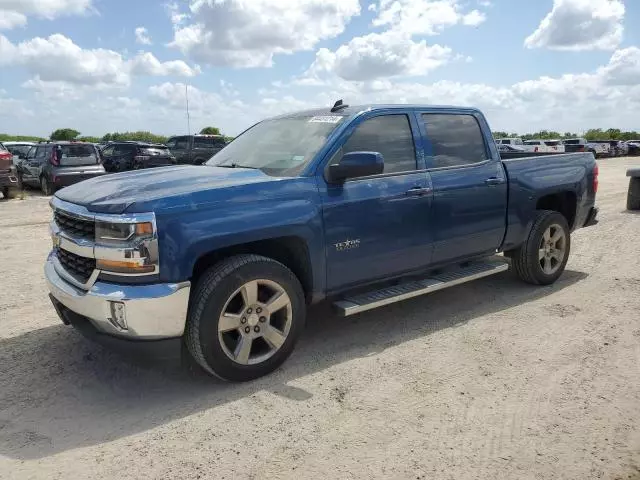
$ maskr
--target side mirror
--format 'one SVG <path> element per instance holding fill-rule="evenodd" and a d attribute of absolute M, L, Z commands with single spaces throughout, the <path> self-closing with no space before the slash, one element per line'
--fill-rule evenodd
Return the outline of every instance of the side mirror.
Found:
<path fill-rule="evenodd" d="M 380 174 L 384 171 L 384 162 L 382 154 L 375 152 L 369 152 L 364 151 L 360 152 L 351 152 L 344 155 L 338 164 L 329 165 L 328 176 L 329 183 L 341 183 L 350 178 L 361 177 Z"/>

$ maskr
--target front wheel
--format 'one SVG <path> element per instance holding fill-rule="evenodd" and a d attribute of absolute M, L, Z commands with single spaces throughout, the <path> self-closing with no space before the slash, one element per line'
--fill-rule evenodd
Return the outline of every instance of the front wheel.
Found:
<path fill-rule="evenodd" d="M 270 373 L 281 365 L 291 354 L 304 326 L 306 313 L 304 292 L 296 276 L 286 267 L 275 260 L 255 255 L 240 255 L 229 258 L 210 268 L 198 282 L 191 300 L 190 311 L 185 333 L 185 342 L 193 358 L 207 372 L 228 381 L 248 381 Z"/>
<path fill-rule="evenodd" d="M 567 221 L 563 215 L 554 211 L 541 210 L 537 212 L 531 229 L 523 245 L 511 253 L 512 266 L 519 278 L 528 283 L 538 285 L 548 285 L 554 283 L 564 271 L 570 252 L 570 231 Z"/>

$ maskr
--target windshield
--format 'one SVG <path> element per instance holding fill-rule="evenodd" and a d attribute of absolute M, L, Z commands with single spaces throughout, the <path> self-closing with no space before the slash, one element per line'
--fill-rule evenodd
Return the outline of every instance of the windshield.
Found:
<path fill-rule="evenodd" d="M 149 147 L 143 147 L 141 150 L 141 154 L 144 155 L 154 156 L 165 155 L 170 155 L 169 148 L 165 146 L 151 146 Z"/>
<path fill-rule="evenodd" d="M 257 124 L 235 139 L 211 158 L 206 164 L 212 166 L 257 168 L 269 175 L 280 176 L 294 176 L 299 175 L 325 143 L 327 138 L 336 127 L 344 120 L 343 116 L 302 116 L 266 120 Z"/>
<path fill-rule="evenodd" d="M 13 154 L 16 155 L 26 155 L 28 151 L 31 147 L 30 145 L 9 145 L 5 147 Z"/>

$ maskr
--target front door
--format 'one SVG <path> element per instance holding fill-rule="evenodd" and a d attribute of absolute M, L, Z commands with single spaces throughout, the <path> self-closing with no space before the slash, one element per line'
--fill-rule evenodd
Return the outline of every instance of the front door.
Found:
<path fill-rule="evenodd" d="M 499 158 L 492 158 L 477 118 L 471 114 L 434 114 L 424 113 L 419 116 L 426 135 L 425 152 L 434 192 L 432 219 L 434 227 L 434 240 L 433 263 L 440 264 L 492 253 L 501 245 L 505 234 L 507 202 L 507 183 L 505 171 Z"/>
<path fill-rule="evenodd" d="M 321 188 L 326 246 L 327 272 L 327 287 L 329 291 L 336 291 L 365 282 L 400 274 L 428 265 L 431 259 L 430 209 L 432 196 L 429 177 L 422 167 L 422 157 L 415 152 L 422 152 L 418 127 L 414 115 L 404 114 L 377 114 L 363 118 L 351 135 L 347 134 L 341 149 L 336 152 L 331 161 L 338 162 L 343 154 L 356 151 L 372 151 L 381 153 L 384 160 L 384 172 L 380 175 L 350 179 L 341 185 L 323 184 Z"/>

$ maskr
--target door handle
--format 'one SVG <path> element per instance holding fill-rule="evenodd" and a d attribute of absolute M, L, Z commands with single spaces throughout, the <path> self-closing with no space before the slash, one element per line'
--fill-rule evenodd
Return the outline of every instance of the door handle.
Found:
<path fill-rule="evenodd" d="M 409 196 L 423 196 L 429 194 L 433 190 L 429 187 L 414 187 L 409 190 L 405 193 Z"/>
<path fill-rule="evenodd" d="M 504 179 L 496 177 L 492 177 L 487 179 L 486 178 L 485 183 L 489 186 L 494 186 L 503 184 L 505 181 Z"/>

